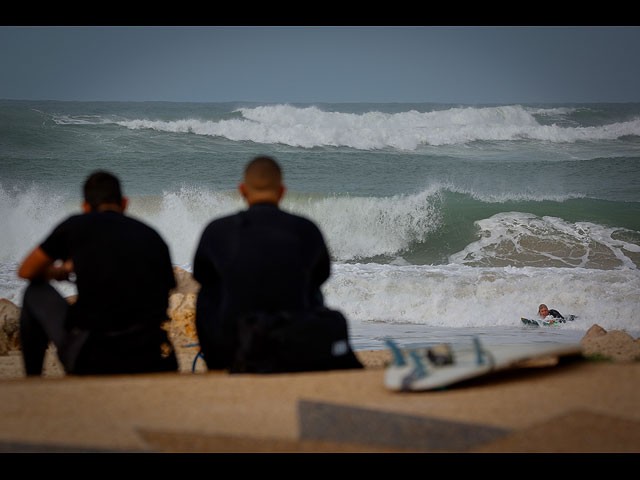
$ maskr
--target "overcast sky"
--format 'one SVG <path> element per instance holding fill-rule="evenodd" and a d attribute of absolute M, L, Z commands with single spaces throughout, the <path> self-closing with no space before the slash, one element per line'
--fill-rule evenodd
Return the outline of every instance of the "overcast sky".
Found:
<path fill-rule="evenodd" d="M 481 103 L 584 102 L 640 102 L 640 27 L 192 27 L 4 27 L 0 27 L 0 99 L 18 99 L 218 102 L 239 100 L 265 102 L 408 102 Z"/>

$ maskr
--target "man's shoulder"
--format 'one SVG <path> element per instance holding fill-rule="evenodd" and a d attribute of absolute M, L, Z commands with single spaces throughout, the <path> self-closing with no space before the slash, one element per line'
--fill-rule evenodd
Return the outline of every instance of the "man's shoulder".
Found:
<path fill-rule="evenodd" d="M 58 224 L 58 226 L 73 225 L 83 222 L 86 216 L 85 214 L 71 214 L 61 220 Z"/>
<path fill-rule="evenodd" d="M 97 224 L 103 224 L 111 226 L 119 225 L 121 228 L 126 229 L 138 230 L 142 232 L 150 233 L 156 233 L 154 229 L 142 220 L 131 215 L 113 211 L 104 211 L 102 212 L 97 212 L 84 215 L 88 222 L 93 222 Z"/>
<path fill-rule="evenodd" d="M 274 228 L 279 228 L 285 225 L 289 228 L 316 233 L 321 232 L 314 221 L 304 216 L 277 208 L 269 208 L 259 209 L 248 209 L 214 219 L 207 224 L 203 233 L 207 235 L 215 234 L 219 234 L 226 231 L 234 231 L 252 223 L 252 217 L 265 215 L 275 222 L 269 224 Z"/>
<path fill-rule="evenodd" d="M 87 223 L 86 216 L 85 214 L 71 214 L 59 221 L 53 229 L 50 234 L 54 236 L 61 234 L 72 232 L 77 229 L 82 228 L 82 225 Z"/>
<path fill-rule="evenodd" d="M 88 228 L 96 231 L 100 231 L 104 229 L 114 232 L 120 232 L 128 236 L 133 235 L 137 237 L 144 237 L 150 241 L 155 240 L 164 242 L 159 233 L 151 226 L 142 220 L 138 218 L 117 212 L 109 211 L 105 212 L 100 212 L 78 215 L 70 222 L 79 225 L 85 224 Z"/>
<path fill-rule="evenodd" d="M 201 234 L 201 239 L 207 239 L 207 241 L 217 240 L 221 240 L 229 235 L 233 235 L 237 231 L 240 226 L 241 222 L 240 212 L 231 214 L 216 218 L 210 221 L 204 227 Z"/>
<path fill-rule="evenodd" d="M 223 229 L 233 225 L 239 225 L 242 219 L 242 212 L 235 212 L 237 213 L 229 214 L 224 216 L 218 217 L 212 220 L 205 226 L 205 230 L 210 230 Z"/>
<path fill-rule="evenodd" d="M 164 243 L 164 240 L 156 229 L 140 219 L 126 215 L 122 215 L 122 220 L 125 227 L 130 229 L 136 232 L 136 234 L 143 235 L 149 237 L 149 239 L 155 239 L 160 242 Z"/>
<path fill-rule="evenodd" d="M 40 246 L 48 255 L 55 255 L 54 250 L 58 252 L 61 244 L 66 244 L 70 238 L 74 236 L 74 233 L 82 229 L 83 215 L 79 214 L 72 214 L 59 221 L 46 237 L 40 244 Z"/>
<path fill-rule="evenodd" d="M 311 219 L 303 215 L 297 213 L 289 212 L 281 210 L 282 214 L 286 216 L 290 219 L 292 223 L 296 224 L 299 228 L 316 232 L 319 232 L 319 228 L 317 224 Z"/>

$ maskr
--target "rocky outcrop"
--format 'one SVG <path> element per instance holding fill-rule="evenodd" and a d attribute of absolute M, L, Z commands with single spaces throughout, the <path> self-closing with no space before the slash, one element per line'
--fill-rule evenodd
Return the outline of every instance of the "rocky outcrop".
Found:
<path fill-rule="evenodd" d="M 181 268 L 176 266 L 173 269 L 176 282 L 177 286 L 170 292 L 170 296 L 177 293 L 186 294 L 193 294 L 197 295 L 200 289 L 200 284 L 193 278 L 192 274 L 185 270 Z"/>
<path fill-rule="evenodd" d="M 20 350 L 19 327 L 19 321 L 21 309 L 10 301 L 4 298 L 0 300 L 0 355 L 7 355 L 11 350 Z"/>
<path fill-rule="evenodd" d="M 198 343 L 198 339 L 195 324 L 197 294 L 190 293 L 185 294 L 179 293 L 174 293 L 169 298 L 169 305 L 168 312 L 169 321 L 165 323 L 165 329 L 168 331 L 170 339 L 175 348 L 179 348 L 191 344 Z"/>
<path fill-rule="evenodd" d="M 170 293 L 167 313 L 170 320 L 164 324 L 164 328 L 168 331 L 170 339 L 176 349 L 189 345 L 198 344 L 198 339 L 195 324 L 196 303 L 200 285 L 195 281 L 190 273 L 179 267 L 174 267 L 174 274 L 177 286 Z"/>
<path fill-rule="evenodd" d="M 616 362 L 627 362 L 640 361 L 640 339 L 635 339 L 624 331 L 615 330 L 608 332 L 597 324 L 591 327 L 580 341 L 583 351 L 583 355 L 587 357 L 604 359 Z"/>

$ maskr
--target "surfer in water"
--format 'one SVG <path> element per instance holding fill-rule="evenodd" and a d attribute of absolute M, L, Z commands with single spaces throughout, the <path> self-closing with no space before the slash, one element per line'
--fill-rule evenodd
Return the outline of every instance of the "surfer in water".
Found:
<path fill-rule="evenodd" d="M 536 326 L 545 325 L 554 325 L 568 321 L 572 321 L 578 318 L 574 315 L 569 315 L 566 317 L 561 314 L 556 310 L 550 309 L 544 304 L 539 304 L 538 314 L 542 319 L 541 321 L 528 319 L 523 317 L 521 319 L 522 323 L 526 325 L 532 325 Z"/>
<path fill-rule="evenodd" d="M 539 307 L 538 313 L 540 317 L 545 318 L 549 316 L 560 319 L 564 320 L 564 317 L 556 310 L 552 309 L 550 310 L 545 304 L 541 304 Z"/>

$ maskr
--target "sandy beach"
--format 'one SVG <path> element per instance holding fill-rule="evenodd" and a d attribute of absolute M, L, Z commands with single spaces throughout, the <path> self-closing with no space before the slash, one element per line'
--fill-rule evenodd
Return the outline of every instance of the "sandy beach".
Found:
<path fill-rule="evenodd" d="M 430 392 L 393 392 L 384 386 L 384 374 L 393 357 L 388 349 L 355 351 L 365 369 L 269 375 L 231 375 L 224 371 L 208 371 L 198 352 L 198 340 L 195 328 L 195 301 L 199 288 L 188 273 L 176 267 L 177 287 L 170 296 L 166 328 L 178 358 L 179 373 L 101 376 L 66 376 L 52 344 L 46 352 L 42 377 L 26 379 L 17 334 L 19 308 L 3 299 L 0 332 L 4 334 L 0 362 L 0 452 L 238 452 L 528 452 L 593 452 L 638 453 L 640 446 L 640 341 L 624 332 L 593 325 L 581 339 L 579 356 L 544 359 Z"/>
<path fill-rule="evenodd" d="M 278 452 L 283 453 L 306 452 L 559 452 L 640 453 L 640 362 L 629 360 L 629 348 L 637 348 L 637 341 L 627 339 L 627 347 L 621 347 L 619 335 L 594 329 L 582 343 L 585 352 L 618 351 L 618 357 L 605 360 L 586 356 L 510 370 L 433 392 L 399 393 L 386 390 L 382 379 L 391 356 L 388 350 L 356 352 L 366 369 L 270 375 L 231 375 L 221 371 L 207 371 L 200 360 L 191 373 L 195 352 L 190 348 L 179 352 L 180 373 L 76 377 L 64 375 L 52 349 L 48 353 L 42 378 L 24 378 L 19 351 L 0 357 L 0 452 Z"/>

